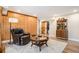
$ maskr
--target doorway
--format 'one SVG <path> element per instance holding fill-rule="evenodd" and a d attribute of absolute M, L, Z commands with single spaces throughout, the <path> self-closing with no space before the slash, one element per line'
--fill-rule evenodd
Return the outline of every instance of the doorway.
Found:
<path fill-rule="evenodd" d="M 41 24 L 41 34 L 48 35 L 49 33 L 49 22 L 47 21 L 42 21 Z"/>

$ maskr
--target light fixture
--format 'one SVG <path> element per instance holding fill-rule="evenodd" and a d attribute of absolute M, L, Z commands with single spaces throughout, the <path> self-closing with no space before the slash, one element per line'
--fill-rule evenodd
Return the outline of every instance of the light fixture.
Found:
<path fill-rule="evenodd" d="M 18 21 L 18 19 L 14 18 L 9 18 L 8 22 L 10 23 L 10 40 L 9 44 L 13 44 L 11 42 L 11 28 L 12 30 L 11 25 L 13 23 L 17 23 Z"/>
<path fill-rule="evenodd" d="M 9 18 L 9 22 L 12 23 L 17 23 L 18 21 L 18 19 L 14 18 Z"/>
<path fill-rule="evenodd" d="M 73 10 L 73 12 L 77 12 L 79 10 L 74 9 L 76 10 Z"/>

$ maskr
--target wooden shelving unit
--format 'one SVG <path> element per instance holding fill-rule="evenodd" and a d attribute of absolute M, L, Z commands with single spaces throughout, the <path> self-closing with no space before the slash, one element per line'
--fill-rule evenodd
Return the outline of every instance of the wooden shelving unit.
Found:
<path fill-rule="evenodd" d="M 67 19 L 63 18 L 59 18 L 57 21 L 57 28 L 56 33 L 56 37 L 62 39 L 67 39 L 68 38 L 68 34 L 67 23 Z"/>

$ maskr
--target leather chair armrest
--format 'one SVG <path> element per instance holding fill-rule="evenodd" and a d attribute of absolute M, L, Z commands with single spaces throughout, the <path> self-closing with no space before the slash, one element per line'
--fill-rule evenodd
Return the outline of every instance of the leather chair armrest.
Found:
<path fill-rule="evenodd" d="M 22 35 L 21 38 L 29 37 L 30 36 L 24 35 Z"/>

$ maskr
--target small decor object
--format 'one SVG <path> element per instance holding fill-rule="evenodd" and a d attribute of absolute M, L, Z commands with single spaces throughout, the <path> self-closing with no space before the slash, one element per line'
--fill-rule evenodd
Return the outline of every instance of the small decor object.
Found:
<path fill-rule="evenodd" d="M 57 21 L 57 30 L 60 29 L 65 29 L 67 26 L 67 19 L 63 18 L 59 18 Z"/>

